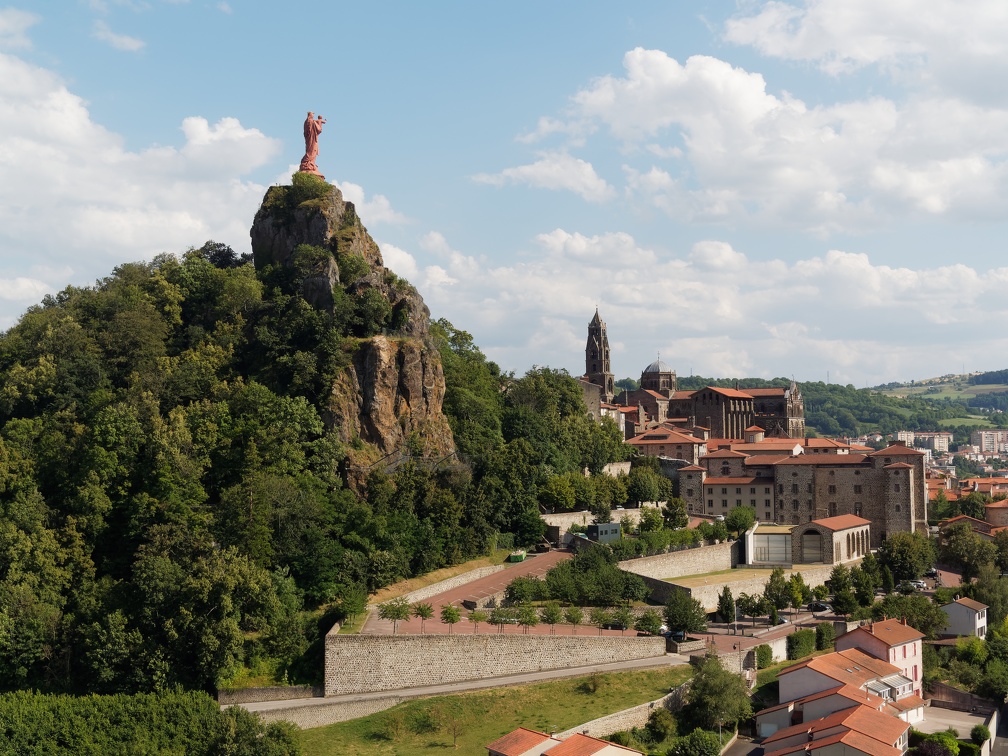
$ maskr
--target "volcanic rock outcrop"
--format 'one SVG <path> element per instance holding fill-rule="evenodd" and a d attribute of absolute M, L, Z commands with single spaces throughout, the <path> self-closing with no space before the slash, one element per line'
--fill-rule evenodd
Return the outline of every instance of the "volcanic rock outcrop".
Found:
<path fill-rule="evenodd" d="M 317 309 L 331 312 L 356 308 L 355 312 L 376 313 L 375 332 L 344 339 L 345 350 L 350 352 L 350 364 L 335 378 L 326 411 L 326 421 L 351 449 L 357 449 L 356 462 L 361 463 L 386 455 L 408 454 L 439 458 L 454 451 L 454 441 L 442 407 L 445 390 L 442 362 L 429 333 L 430 313 L 416 289 L 384 266 L 380 250 L 361 222 L 352 203 L 345 201 L 338 187 L 304 180 L 296 173 L 294 186 L 273 186 L 267 191 L 250 231 L 255 267 L 260 270 L 274 264 L 292 271 L 301 295 Z"/>

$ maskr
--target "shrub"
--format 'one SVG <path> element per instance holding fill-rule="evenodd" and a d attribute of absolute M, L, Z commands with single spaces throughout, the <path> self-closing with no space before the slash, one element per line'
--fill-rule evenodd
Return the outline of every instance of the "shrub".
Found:
<path fill-rule="evenodd" d="M 773 655 L 771 647 L 766 644 L 762 644 L 756 647 L 755 653 L 757 669 L 763 669 L 769 666 L 773 663 Z"/>
<path fill-rule="evenodd" d="M 721 749 L 718 734 L 700 729 L 696 729 L 687 735 L 676 739 L 675 744 L 666 752 L 672 756 L 719 756 Z"/>
<path fill-rule="evenodd" d="M 805 629 L 796 631 L 787 637 L 787 659 L 794 660 L 800 659 L 813 653 L 816 648 L 816 632 L 810 629 Z"/>
<path fill-rule="evenodd" d="M 971 742 L 959 742 L 959 756 L 980 756 L 981 750 L 981 746 Z"/>
<path fill-rule="evenodd" d="M 646 726 L 646 730 L 653 743 L 661 743 L 676 734 L 676 719 L 666 707 L 660 707 L 653 710 L 650 714 Z"/>
<path fill-rule="evenodd" d="M 815 629 L 815 646 L 816 650 L 825 650 L 830 648 L 834 645 L 835 639 L 835 626 L 830 622 L 819 622 Z"/>
<path fill-rule="evenodd" d="M 289 207 L 296 207 L 302 203 L 308 201 L 320 199 L 327 195 L 332 187 L 325 180 L 318 176 L 297 171 L 292 177 L 292 187 L 288 194 Z"/>
<path fill-rule="evenodd" d="M 980 747 L 986 740 L 990 739 L 991 734 L 989 729 L 985 725 L 977 724 L 970 730 L 970 737 L 973 743 Z"/>

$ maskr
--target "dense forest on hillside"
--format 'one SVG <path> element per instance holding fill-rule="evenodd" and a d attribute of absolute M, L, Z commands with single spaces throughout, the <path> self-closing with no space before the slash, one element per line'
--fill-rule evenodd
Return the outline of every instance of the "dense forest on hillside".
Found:
<path fill-rule="evenodd" d="M 213 242 L 183 254 L 123 265 L 91 287 L 72 287 L 45 299 L 0 338 L 0 688 L 79 692 L 138 692 L 182 688 L 212 690 L 237 670 L 266 658 L 277 662 L 276 674 L 310 682 L 320 674 L 319 637 L 337 619 L 362 610 L 368 592 L 395 581 L 485 553 L 496 544 L 533 543 L 541 536 L 540 499 L 548 486 L 561 506 L 608 495 L 576 473 L 623 457 L 625 450 L 614 424 L 596 425 L 587 417 L 578 384 L 564 373 L 539 367 L 520 377 L 501 374 L 464 333 L 443 320 L 431 326 L 446 376 L 445 407 L 458 451 L 457 460 L 431 459 L 418 441 L 392 470 L 375 469 L 356 483 L 345 471 L 360 442 L 343 445 L 324 410 L 330 387 L 363 340 L 380 331 L 396 339 L 396 314 L 369 294 L 336 284 L 332 309 L 315 309 L 299 294 L 306 271 L 297 260 L 318 258 L 325 250 L 301 249 L 292 266 L 260 266 Z M 362 259 L 338 259 L 342 280 L 351 280 L 368 266 Z"/>

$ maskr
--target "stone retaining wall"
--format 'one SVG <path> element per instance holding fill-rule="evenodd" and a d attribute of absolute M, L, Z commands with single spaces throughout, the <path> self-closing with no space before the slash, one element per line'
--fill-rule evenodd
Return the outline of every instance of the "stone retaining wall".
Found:
<path fill-rule="evenodd" d="M 316 728 L 367 716 L 390 708 L 408 699 L 399 695 L 379 698 L 341 703 L 337 705 L 321 703 L 320 704 L 269 710 L 256 712 L 263 722 L 288 721 L 303 729 Z"/>
<path fill-rule="evenodd" d="M 271 687 L 259 687 L 240 689 L 222 689 L 217 692 L 217 702 L 222 705 L 227 705 L 277 700 L 290 700 L 305 699 L 323 695 L 323 689 L 310 686 L 275 686 Z"/>
<path fill-rule="evenodd" d="M 618 566 L 625 571 L 645 577 L 667 579 L 731 569 L 738 563 L 738 554 L 737 541 L 707 546 L 699 546 L 647 557 L 643 557 L 621 561 Z"/>
<path fill-rule="evenodd" d="M 508 565 L 502 564 L 500 565 L 493 565 L 475 569 L 465 573 L 438 582 L 411 592 L 402 596 L 409 604 L 424 600 L 506 569 Z"/>
<path fill-rule="evenodd" d="M 325 638 L 325 696 L 393 690 L 628 660 L 663 656 L 666 651 L 664 637 L 608 636 L 471 635 L 338 635 L 338 625 Z"/>
<path fill-rule="evenodd" d="M 582 733 L 594 738 L 604 738 L 616 732 L 629 730 L 635 727 L 643 727 L 647 723 L 649 715 L 654 709 L 664 706 L 667 700 L 679 694 L 671 693 L 665 697 L 608 715 L 577 726 L 556 735 L 557 739 L 564 740 L 578 733 Z"/>
<path fill-rule="evenodd" d="M 765 575 L 733 581 L 731 574 L 712 578 L 710 584 L 690 587 L 675 586 L 682 590 L 687 590 L 693 598 L 698 599 L 709 613 L 717 609 L 718 598 L 726 583 L 730 588 L 734 597 L 738 597 L 742 593 L 762 593 L 771 573 L 768 569 Z M 795 572 L 801 573 L 807 585 L 814 586 L 824 583 L 828 579 L 833 568 L 833 565 L 818 565 L 810 566 L 802 565 L 784 572 L 786 577 Z M 652 599 L 664 603 L 667 599 L 667 592 L 663 599 L 652 594 Z M 651 581 L 645 580 L 649 587 L 653 585 Z M 853 566 L 856 562 L 850 562 L 848 566 Z M 665 585 L 675 585 L 673 582 Z"/>

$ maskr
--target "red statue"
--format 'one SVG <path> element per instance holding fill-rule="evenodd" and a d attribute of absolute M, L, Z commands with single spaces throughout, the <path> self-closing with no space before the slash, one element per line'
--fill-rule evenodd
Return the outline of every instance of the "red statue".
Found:
<path fill-rule="evenodd" d="M 299 171 L 313 174 L 325 179 L 319 171 L 315 161 L 319 153 L 318 142 L 318 136 L 322 131 L 322 127 L 326 122 L 321 115 L 315 117 L 313 112 L 309 111 L 304 124 L 305 154 L 301 161 Z"/>

